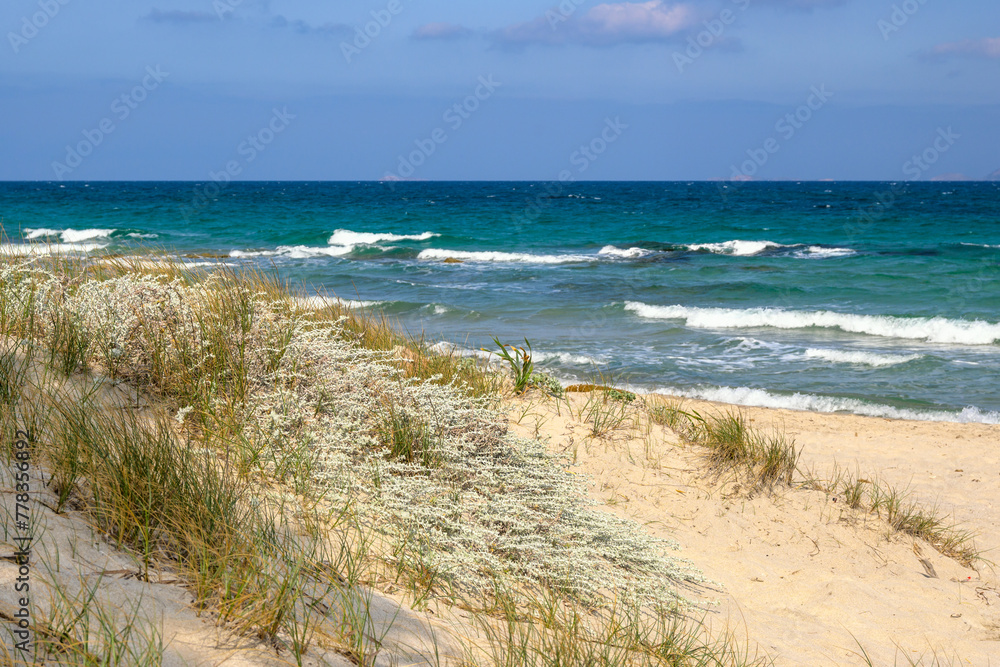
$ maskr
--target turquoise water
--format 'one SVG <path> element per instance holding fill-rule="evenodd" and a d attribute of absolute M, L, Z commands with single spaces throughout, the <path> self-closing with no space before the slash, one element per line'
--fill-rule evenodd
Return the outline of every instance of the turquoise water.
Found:
<path fill-rule="evenodd" d="M 667 392 L 747 404 L 901 417 L 1000 423 L 1000 183 L 256 183 L 228 184 L 158 183 L 0 183 L 0 209 L 8 253 L 31 241 L 92 255 L 154 246 L 182 254 L 213 253 L 233 264 L 273 266 L 281 275 L 364 308 L 381 310 L 413 332 L 452 342 L 468 352 L 490 344 L 491 335 L 513 343 L 528 337 L 540 366 L 567 382 L 590 378 L 598 367 L 638 390 Z"/>

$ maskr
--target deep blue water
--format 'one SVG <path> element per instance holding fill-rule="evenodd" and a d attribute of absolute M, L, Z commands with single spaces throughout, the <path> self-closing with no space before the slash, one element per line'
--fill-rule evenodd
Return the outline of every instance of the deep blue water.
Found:
<path fill-rule="evenodd" d="M 1000 422 L 1000 183 L 240 183 L 223 185 L 184 183 L 0 183 L 0 209 L 8 253 L 29 241 L 51 244 L 63 252 L 127 253 L 149 246 L 180 254 L 216 253 L 232 264 L 272 266 L 285 277 L 368 308 L 381 309 L 411 331 L 477 350 L 495 335 L 510 343 L 530 339 L 540 365 L 565 380 L 589 378 L 598 368 L 641 390 L 661 390 L 741 403 L 890 416 Z"/>

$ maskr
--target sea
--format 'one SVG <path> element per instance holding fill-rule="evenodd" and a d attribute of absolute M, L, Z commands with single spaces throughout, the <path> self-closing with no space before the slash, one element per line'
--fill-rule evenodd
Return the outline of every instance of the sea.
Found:
<path fill-rule="evenodd" d="M 936 421 L 1000 423 L 1000 182 L 719 182 L 264 182 L 240 183 L 129 182 L 0 183 L 1 262 L 16 254 L 57 252 L 91 257 L 165 252 L 193 266 L 263 268 L 310 294 L 343 300 L 353 308 L 385 316 L 413 335 L 456 353 L 483 356 L 499 342 L 531 346 L 536 367 L 567 383 L 601 380 L 633 389 L 747 405 Z"/>

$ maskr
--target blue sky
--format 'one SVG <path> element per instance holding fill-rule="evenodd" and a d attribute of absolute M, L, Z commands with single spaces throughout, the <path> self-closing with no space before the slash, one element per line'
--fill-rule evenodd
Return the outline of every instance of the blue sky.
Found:
<path fill-rule="evenodd" d="M 0 9 L 0 179 L 202 179 L 212 178 L 351 180 L 391 178 L 436 179 L 839 179 L 980 179 L 1000 170 L 1000 6 L 995 0 L 654 0 L 645 2 L 533 1 L 458 3 L 435 0 L 366 0 L 355 2 L 236 0 L 7 0 Z"/>

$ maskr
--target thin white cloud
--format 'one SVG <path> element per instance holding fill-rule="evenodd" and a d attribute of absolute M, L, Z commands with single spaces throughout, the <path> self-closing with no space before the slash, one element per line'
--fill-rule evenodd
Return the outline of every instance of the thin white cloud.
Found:
<path fill-rule="evenodd" d="M 962 56 L 995 59 L 1000 57 L 1000 38 L 985 38 L 976 40 L 967 40 L 938 44 L 930 50 L 928 56 L 943 58 L 954 56 Z"/>
<path fill-rule="evenodd" d="M 700 14 L 689 3 L 669 3 L 662 0 L 652 0 L 645 2 L 628 2 L 606 3 L 595 6 L 579 16 L 575 13 L 567 14 L 556 8 L 531 21 L 512 25 L 493 32 L 489 37 L 500 46 L 515 47 L 536 44 L 580 44 L 590 46 L 608 46 L 617 44 L 668 41 L 674 39 L 681 33 L 695 25 Z"/>
<path fill-rule="evenodd" d="M 302 35 L 311 35 L 323 37 L 330 37 L 339 38 L 353 33 L 352 27 L 345 24 L 335 23 L 327 23 L 320 25 L 313 25 L 301 20 L 290 20 L 282 15 L 274 15 L 270 22 L 270 27 L 278 29 L 287 29 Z"/>
<path fill-rule="evenodd" d="M 339 23 L 326 23 L 319 25 L 314 25 L 302 20 L 288 19 L 284 15 L 271 13 L 267 2 L 246 2 L 247 6 L 256 7 L 258 11 L 255 17 L 249 19 L 232 15 L 227 12 L 221 14 L 201 11 L 163 10 L 154 7 L 143 19 L 158 24 L 186 25 L 207 24 L 221 25 L 226 22 L 239 22 L 249 26 L 264 26 L 278 30 L 287 30 L 302 35 L 337 38 L 353 34 L 353 27 Z"/>
<path fill-rule="evenodd" d="M 413 36 L 416 39 L 439 39 L 446 40 L 462 38 L 473 34 L 472 30 L 463 26 L 455 24 L 443 22 L 427 23 L 419 27 L 414 31 Z"/>
<path fill-rule="evenodd" d="M 578 44 L 588 46 L 609 46 L 626 43 L 670 42 L 700 27 L 702 20 L 713 14 L 704 7 L 696 7 L 698 0 L 648 0 L 643 2 L 608 2 L 597 5 L 586 11 L 577 8 L 578 2 L 564 2 L 532 20 L 518 23 L 485 33 L 486 37 L 496 45 L 505 48 L 518 48 L 530 45 L 555 45 Z M 412 36 L 417 39 L 448 40 L 474 35 L 476 31 L 460 25 L 442 22 L 427 24 L 416 29 Z M 852 0 L 737 0 L 749 6 L 751 2 L 782 9 L 807 11 L 844 5 Z M 731 38 L 725 38 L 725 42 L 738 48 L 738 41 Z"/>
<path fill-rule="evenodd" d="M 579 22 L 578 31 L 583 41 L 595 43 L 610 43 L 655 41 L 673 38 L 678 33 L 696 24 L 697 14 L 691 6 L 684 4 L 669 5 L 661 0 L 652 0 L 648 2 L 636 3 L 627 2 L 600 4 L 589 10 Z"/>
<path fill-rule="evenodd" d="M 807 10 L 840 6 L 848 3 L 851 0 L 758 0 L 761 4 L 765 4 L 784 7 L 790 9 Z"/>

